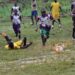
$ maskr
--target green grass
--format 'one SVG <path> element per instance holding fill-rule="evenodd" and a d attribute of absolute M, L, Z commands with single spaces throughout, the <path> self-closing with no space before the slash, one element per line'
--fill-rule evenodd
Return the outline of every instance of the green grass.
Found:
<path fill-rule="evenodd" d="M 72 40 L 72 24 L 71 17 L 69 16 L 67 17 L 65 17 L 61 19 L 63 26 L 62 30 L 60 30 L 57 23 L 55 23 L 54 30 L 53 28 L 50 32 L 50 37 L 46 44 L 48 46 L 46 47 L 42 47 L 42 45 L 40 37 L 40 31 L 36 32 L 35 31 L 36 26 L 35 25 L 33 26 L 30 25 L 31 22 L 30 19 L 26 18 L 23 18 L 23 23 L 21 27 L 22 35 L 22 39 L 25 35 L 27 37 L 28 41 L 32 41 L 33 43 L 29 48 L 21 50 L 22 49 L 14 50 L 8 50 L 3 47 L 7 44 L 5 40 L 1 35 L 0 38 L 0 47 L 1 45 L 0 50 L 0 75 L 75 75 L 75 45 Z M 1 8 L 0 9 L 0 13 L 1 11 L 0 17 L 2 16 L 2 18 L 0 18 L 0 28 L 0 32 L 5 32 L 10 36 L 12 37 L 13 41 L 17 41 L 17 38 L 16 38 L 12 29 L 12 27 L 9 15 L 10 10 L 9 9 L 10 9 L 12 5 L 10 3 L 7 7 Z M 62 42 L 67 43 L 68 45 L 63 52 L 59 53 L 56 53 L 56 52 L 52 50 L 52 48 L 51 47 L 55 44 L 60 43 Z M 25 64 L 25 59 L 30 58 L 36 58 L 34 57 L 40 58 L 38 59 L 42 60 L 44 59 L 38 57 L 42 57 L 40 56 L 46 56 L 44 61 L 40 63 Z M 26 16 L 30 15 L 30 11 L 32 10 L 28 9 L 27 8 L 27 12 L 26 9 L 24 9 L 22 13 L 22 15 Z M 66 4 L 67 6 L 62 7 L 64 8 L 62 9 L 67 9 L 68 7 L 68 10 L 70 6 L 69 2 L 66 1 L 65 4 L 64 3 L 64 0 L 62 0 L 62 4 L 64 5 Z M 39 8 L 40 6 L 41 8 L 42 3 L 41 5 L 41 0 L 39 0 L 40 4 Z M 7 12 L 6 9 L 8 9 L 8 10 Z M 35 59 L 32 60 L 35 61 Z M 67 3 L 69 4 L 68 6 Z"/>
<path fill-rule="evenodd" d="M 6 3 L 6 5 L 3 7 L 0 6 L 0 16 L 1 18 L 5 18 L 6 19 L 9 15 L 11 15 L 11 13 L 8 13 L 11 12 L 11 9 L 13 5 L 13 3 L 10 3 L 10 4 Z M 61 1 L 61 0 L 57 0 L 60 1 L 62 7 L 62 11 L 64 15 L 65 13 L 69 13 L 69 11 L 71 6 L 70 4 L 71 1 L 69 0 L 68 1 L 65 1 L 65 0 Z M 38 4 L 38 10 L 40 14 L 40 10 L 41 10 L 41 8 L 46 7 L 50 14 L 50 8 L 49 7 L 50 7 L 50 5 L 53 0 L 50 0 L 43 6 L 42 0 L 38 0 L 37 3 Z M 22 13 L 23 16 L 30 16 L 31 15 L 31 5 L 28 4 L 26 7 L 23 8 Z M 22 4 L 19 3 L 20 7 L 22 7 Z M 64 1 L 65 1 L 65 2 Z"/>
<path fill-rule="evenodd" d="M 63 19 L 62 17 L 63 29 L 61 30 L 59 30 L 58 24 L 55 24 L 55 28 L 51 30 L 50 34 L 50 38 L 49 39 L 47 42 L 47 48 L 43 48 L 41 42 L 40 36 L 40 32 L 35 32 L 35 27 L 37 26 L 31 26 L 30 23 L 30 19 L 23 19 L 23 24 L 21 29 L 22 33 L 22 37 L 27 36 L 28 40 L 33 41 L 33 42 L 32 46 L 26 49 L 22 50 L 21 49 L 15 50 L 8 50 L 3 47 L 7 44 L 6 43 L 2 36 L 0 36 L 1 40 L 0 38 L 0 46 L 3 48 L 0 48 L 0 75 L 74 75 L 75 73 L 75 62 L 74 64 L 75 60 L 75 52 L 74 50 L 75 48 L 73 44 L 70 44 L 65 50 L 65 51 L 58 54 L 54 52 L 51 48 L 52 44 L 60 43 L 63 42 L 72 43 L 72 36 L 71 38 L 72 32 L 72 25 L 71 18 L 69 17 L 64 17 Z M 17 61 L 18 60 L 27 58 L 34 57 L 44 56 L 45 55 L 47 56 L 46 61 L 40 64 L 39 63 L 31 64 L 23 64 L 10 63 L 9 65 L 9 62 Z M 14 33 L 12 29 L 11 23 L 9 22 L 1 22 L 0 25 L 0 30 L 1 32 L 4 31 L 9 35 L 11 36 L 14 41 L 18 40 L 17 39 L 16 37 L 15 39 Z M 3 64 L 4 63 L 6 64 Z"/>

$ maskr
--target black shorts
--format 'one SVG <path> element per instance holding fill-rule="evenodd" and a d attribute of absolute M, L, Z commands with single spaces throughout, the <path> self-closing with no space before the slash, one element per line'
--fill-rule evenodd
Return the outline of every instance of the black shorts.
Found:
<path fill-rule="evenodd" d="M 13 28 L 15 32 L 19 32 L 21 26 L 19 25 L 21 24 L 13 24 Z"/>

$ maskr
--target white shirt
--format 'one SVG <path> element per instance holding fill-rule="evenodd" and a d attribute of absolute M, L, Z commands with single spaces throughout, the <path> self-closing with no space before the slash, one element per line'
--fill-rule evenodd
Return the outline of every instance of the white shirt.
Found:
<path fill-rule="evenodd" d="M 39 17 L 40 23 L 41 25 L 46 26 L 44 25 L 49 25 L 50 26 L 51 25 L 50 16 L 50 15 L 45 16 L 47 17 L 43 17 L 41 16 Z"/>
<path fill-rule="evenodd" d="M 13 20 L 11 21 L 15 24 L 20 24 L 21 23 L 20 18 L 20 16 L 18 15 L 13 15 Z"/>

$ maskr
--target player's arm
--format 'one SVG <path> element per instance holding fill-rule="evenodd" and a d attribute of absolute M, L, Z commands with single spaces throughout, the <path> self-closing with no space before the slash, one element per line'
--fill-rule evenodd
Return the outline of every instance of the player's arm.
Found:
<path fill-rule="evenodd" d="M 59 6 L 61 13 L 62 11 L 62 7 L 59 2 Z"/>
<path fill-rule="evenodd" d="M 20 21 L 22 21 L 22 17 L 20 15 L 19 17 Z"/>
<path fill-rule="evenodd" d="M 37 23 L 40 19 L 40 18 L 39 15 L 36 19 Z"/>
<path fill-rule="evenodd" d="M 59 6 L 60 10 L 62 16 L 63 14 L 62 6 L 61 6 L 59 2 Z"/>
<path fill-rule="evenodd" d="M 13 7 L 11 10 L 11 14 L 13 11 Z"/>
<path fill-rule="evenodd" d="M 21 8 L 19 6 L 19 10 L 21 13 Z"/>
<path fill-rule="evenodd" d="M 49 8 L 50 8 L 51 11 L 53 6 L 53 5 L 52 2 Z"/>
<path fill-rule="evenodd" d="M 51 14 L 50 16 L 50 20 L 53 20 L 53 16 Z"/>
<path fill-rule="evenodd" d="M 61 5 L 60 7 L 61 12 L 62 10 Z"/>
<path fill-rule="evenodd" d="M 51 14 L 48 14 L 49 19 L 52 20 L 53 20 L 53 18 Z"/>
<path fill-rule="evenodd" d="M 12 22 L 13 19 L 13 16 L 10 16 Z"/>
<path fill-rule="evenodd" d="M 75 5 L 71 4 L 71 12 L 73 10 L 74 6 Z"/>

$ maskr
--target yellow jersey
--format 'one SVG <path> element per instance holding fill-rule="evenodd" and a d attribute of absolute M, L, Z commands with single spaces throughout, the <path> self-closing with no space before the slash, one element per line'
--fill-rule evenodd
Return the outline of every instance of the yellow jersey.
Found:
<path fill-rule="evenodd" d="M 22 44 L 22 40 L 18 40 L 20 41 L 14 42 L 14 49 L 20 49 L 20 48 Z M 10 49 L 8 44 L 7 46 L 6 44 L 5 48 L 8 49 Z"/>
<path fill-rule="evenodd" d="M 54 19 L 58 19 L 60 16 L 60 3 L 58 2 L 53 2 L 51 3 L 52 11 L 53 12 L 51 12 Z"/>

